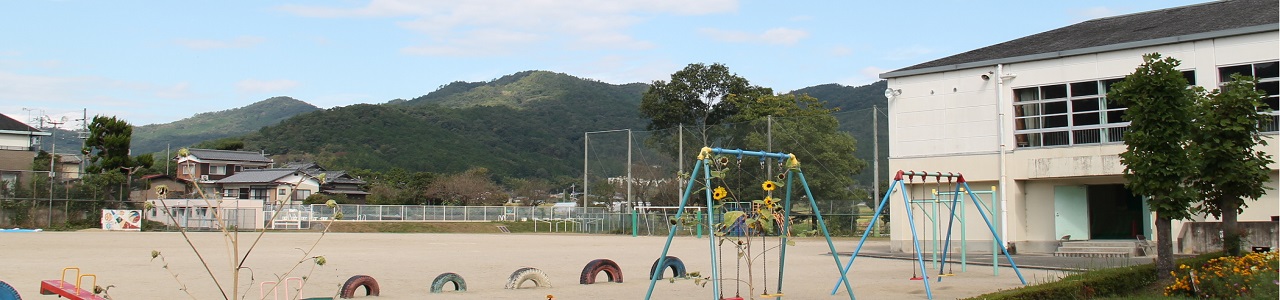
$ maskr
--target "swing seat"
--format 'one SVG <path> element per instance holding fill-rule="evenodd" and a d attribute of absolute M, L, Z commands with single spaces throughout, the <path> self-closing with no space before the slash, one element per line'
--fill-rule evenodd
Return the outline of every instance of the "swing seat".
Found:
<path fill-rule="evenodd" d="M 909 279 L 915 281 L 922 280 L 924 279 L 921 277 L 912 277 Z"/>
<path fill-rule="evenodd" d="M 744 300 L 744 298 L 740 297 L 729 297 L 725 298 L 722 298 L 722 300 Z"/>
<path fill-rule="evenodd" d="M 760 297 L 763 298 L 779 298 L 784 296 L 784 294 L 779 292 L 780 293 L 768 294 L 761 294 Z"/>
<path fill-rule="evenodd" d="M 943 274 L 939 274 L 938 276 L 942 277 L 946 277 L 955 276 L 955 274 L 953 273 L 947 273 Z"/>

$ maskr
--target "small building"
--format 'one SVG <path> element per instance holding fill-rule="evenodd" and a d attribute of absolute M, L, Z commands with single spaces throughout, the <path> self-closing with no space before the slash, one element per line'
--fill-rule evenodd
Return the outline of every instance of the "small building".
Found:
<path fill-rule="evenodd" d="M 311 162 L 292 162 L 285 165 L 284 169 L 296 169 L 316 178 L 324 178 L 319 191 L 321 194 L 332 195 L 341 195 L 347 198 L 351 204 L 364 204 L 366 198 L 369 193 L 363 190 L 367 182 L 351 175 L 344 171 L 335 171 L 327 170 L 318 164 Z"/>
<path fill-rule="evenodd" d="M 221 199 L 254 199 L 269 203 L 280 202 L 285 205 L 295 205 L 300 204 L 308 197 L 320 191 L 320 180 L 296 169 L 246 169 L 233 175 L 214 181 Z"/>
<path fill-rule="evenodd" d="M 43 132 L 24 123 L 0 113 L 0 191 L 6 194 L 14 188 L 20 180 L 26 178 L 25 174 L 30 174 L 32 163 L 37 153 L 35 146 L 40 144 L 42 137 L 52 135 L 48 132 Z"/>
<path fill-rule="evenodd" d="M 204 149 L 188 149 L 188 155 L 175 157 L 177 164 L 177 178 L 203 184 L 210 184 L 214 182 L 234 175 L 245 170 L 262 169 L 270 168 L 274 162 L 262 153 L 258 152 Z"/>
<path fill-rule="evenodd" d="M 254 230 L 264 228 L 264 206 L 262 200 L 186 198 L 184 199 L 158 199 L 146 200 L 152 207 L 143 213 L 147 220 L 159 222 L 167 226 L 183 227 L 187 230 L 217 230 L 234 228 L 240 230 Z"/>

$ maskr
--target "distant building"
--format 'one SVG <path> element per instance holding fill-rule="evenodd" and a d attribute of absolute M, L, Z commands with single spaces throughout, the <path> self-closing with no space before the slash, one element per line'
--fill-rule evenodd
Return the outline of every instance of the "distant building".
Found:
<path fill-rule="evenodd" d="M 242 151 L 203 149 L 188 149 L 188 155 L 174 158 L 177 162 L 177 178 L 204 184 L 209 184 L 221 179 L 229 177 L 245 170 L 271 168 L 273 161 L 262 153 Z"/>
<path fill-rule="evenodd" d="M 286 205 L 293 205 L 300 204 L 309 196 L 320 191 L 320 180 L 297 169 L 247 169 L 232 175 L 215 181 L 214 183 L 218 188 L 222 199 L 252 199 L 261 200 L 268 203 L 274 203 L 279 202 Z"/>
<path fill-rule="evenodd" d="M 343 195 L 354 204 L 364 204 L 366 198 L 369 193 L 364 191 L 363 186 L 368 182 L 350 175 L 343 171 L 333 171 L 327 170 L 318 164 L 313 162 L 292 162 L 285 165 L 284 169 L 293 169 L 301 171 L 315 178 L 324 178 L 319 192 L 323 194 L 332 195 Z"/>
<path fill-rule="evenodd" d="M 14 189 L 19 181 L 25 178 L 24 174 L 30 174 L 33 161 L 37 153 L 35 147 L 41 143 L 41 137 L 52 135 L 49 133 L 40 131 L 24 123 L 0 114 L 0 192 L 8 193 Z"/>

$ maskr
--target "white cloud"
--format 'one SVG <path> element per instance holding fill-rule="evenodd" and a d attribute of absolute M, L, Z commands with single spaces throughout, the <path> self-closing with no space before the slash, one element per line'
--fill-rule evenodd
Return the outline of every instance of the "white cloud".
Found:
<path fill-rule="evenodd" d="M 885 58 L 891 60 L 912 60 L 924 55 L 930 54 L 936 51 L 933 49 L 921 46 L 911 46 L 909 47 L 899 48 L 891 50 L 886 56 Z"/>
<path fill-rule="evenodd" d="M 837 81 L 841 84 L 849 86 L 861 86 L 881 80 L 878 75 L 892 70 L 873 66 L 869 66 L 858 70 L 856 75 L 839 80 Z"/>
<path fill-rule="evenodd" d="M 198 50 L 226 49 L 237 48 L 247 48 L 255 46 L 265 41 L 265 38 L 250 36 L 241 36 L 227 40 L 203 39 L 179 39 L 174 41 L 175 44 L 188 48 Z"/>
<path fill-rule="evenodd" d="M 641 57 L 620 55 L 608 55 L 592 61 L 567 67 L 566 72 L 573 75 L 597 80 L 613 84 L 644 83 L 649 83 L 655 80 L 667 80 L 671 74 L 684 66 L 668 60 L 645 59 Z"/>
<path fill-rule="evenodd" d="M 854 51 L 852 48 L 844 46 L 836 46 L 829 49 L 829 55 L 840 57 L 852 55 Z"/>
<path fill-rule="evenodd" d="M 775 28 L 756 34 L 741 31 L 725 30 L 710 28 L 704 28 L 699 30 L 700 33 L 718 41 L 738 43 L 756 43 L 782 45 L 793 45 L 802 39 L 808 37 L 809 33 L 806 31 L 787 28 Z"/>
<path fill-rule="evenodd" d="M 236 82 L 236 90 L 240 93 L 276 93 L 293 89 L 300 85 L 298 81 L 284 79 L 274 80 L 265 80 L 247 79 Z"/>
<path fill-rule="evenodd" d="M 1070 10 L 1070 14 L 1076 17 L 1077 21 L 1081 21 L 1112 16 L 1119 14 L 1120 13 L 1113 8 L 1098 6 L 1081 9 Z"/>
<path fill-rule="evenodd" d="M 701 15 L 730 12 L 738 10 L 737 0 L 686 1 L 668 0 L 511 1 L 495 0 L 463 1 L 442 0 L 428 1 L 393 0 L 374 0 L 361 7 L 337 7 L 294 5 L 278 6 L 279 10 L 300 16 L 327 18 L 352 17 L 383 18 L 407 18 L 396 25 L 426 36 L 420 44 L 402 48 L 401 53 L 428 55 L 467 55 L 508 53 L 506 49 L 519 49 L 548 44 L 559 47 L 581 49 L 646 49 L 652 47 L 650 42 L 636 39 L 627 33 L 628 29 L 654 15 Z"/>
<path fill-rule="evenodd" d="M 190 84 L 187 82 L 181 82 L 169 87 L 158 90 L 154 93 L 156 97 L 168 99 L 180 99 L 187 98 L 191 96 L 190 88 Z"/>

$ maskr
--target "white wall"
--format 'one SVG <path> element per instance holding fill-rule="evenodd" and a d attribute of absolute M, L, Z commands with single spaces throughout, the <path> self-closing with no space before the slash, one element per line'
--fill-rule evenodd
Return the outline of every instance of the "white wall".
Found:
<path fill-rule="evenodd" d="M 1008 184 L 1008 240 L 1043 244 L 1055 242 L 1053 218 L 1053 185 L 1123 183 L 1123 166 L 1116 155 L 1125 150 L 1122 143 L 1098 144 L 1065 147 L 1015 148 L 1012 103 L 1014 89 L 1036 86 L 1123 77 L 1141 65 L 1143 54 L 1155 52 L 1182 60 L 1182 70 L 1196 69 L 1197 84 L 1212 89 L 1218 85 L 1217 67 L 1222 66 L 1276 60 L 1280 55 L 1280 40 L 1275 32 L 1269 32 L 1207 40 L 1067 57 L 1057 59 L 1007 64 L 1003 66 L 1005 74 L 1014 74 L 999 92 L 1004 94 L 1003 104 L 997 105 L 996 79 L 984 80 L 979 76 L 996 70 L 991 66 L 888 79 L 890 89 L 901 89 L 901 94 L 889 101 L 889 170 L 961 172 L 972 182 L 997 181 L 1000 177 L 996 118 L 1000 112 L 1004 112 L 1005 139 L 1009 147 L 1006 157 Z M 1280 198 L 1277 194 L 1277 175 L 1273 170 L 1269 194 L 1249 206 L 1239 220 L 1268 220 L 1280 211 Z M 899 195 L 893 195 L 890 202 L 894 220 L 904 220 L 906 210 Z M 910 234 L 893 234 L 892 249 L 910 251 Z M 1280 155 L 1274 134 L 1269 134 L 1270 146 L 1260 148 L 1275 156 Z M 910 233 L 908 222 L 893 222 L 892 229 L 894 233 Z M 1271 170 L 1280 169 L 1280 164 L 1271 164 Z M 1174 222 L 1175 235 L 1181 225 Z"/>

